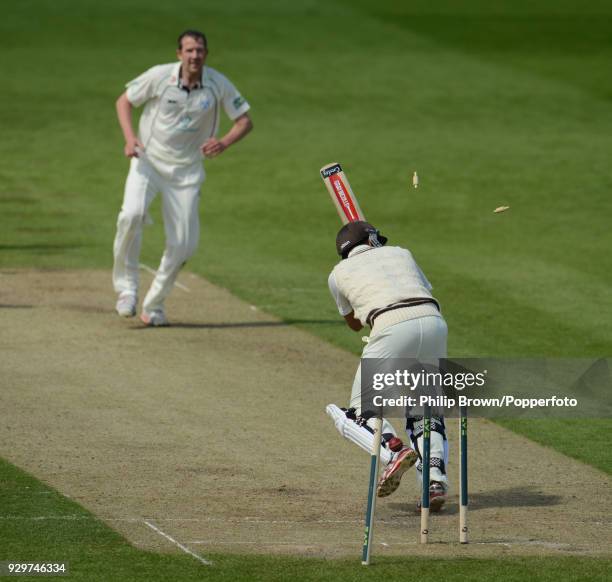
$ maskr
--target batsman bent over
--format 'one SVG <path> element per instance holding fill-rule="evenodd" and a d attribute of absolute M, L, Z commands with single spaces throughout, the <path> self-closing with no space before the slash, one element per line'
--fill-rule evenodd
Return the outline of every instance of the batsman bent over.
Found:
<path fill-rule="evenodd" d="M 447 326 L 436 300 L 431 293 L 432 287 L 409 251 L 400 247 L 386 246 L 387 238 L 365 220 L 344 224 L 337 236 L 336 247 L 341 260 L 334 268 L 329 277 L 329 287 L 339 311 L 351 329 L 359 332 L 366 324 L 372 328 L 369 339 L 361 358 L 410 358 L 422 360 L 435 360 L 446 357 L 447 343 Z M 422 483 L 422 465 L 420 461 L 423 444 L 423 417 L 408 418 L 406 430 L 413 447 L 405 447 L 388 420 L 383 420 L 380 459 L 385 467 L 377 486 L 377 497 L 387 497 L 399 487 L 402 475 L 416 462 L 418 479 Z M 370 453 L 374 439 L 372 413 L 361 410 L 361 364 L 354 379 L 349 406 L 346 410 L 330 403 L 326 409 L 340 434 Z M 431 425 L 430 488 L 430 506 L 433 511 L 439 510 L 445 502 L 448 483 L 445 467 L 448 451 L 443 418 L 433 418 Z"/>

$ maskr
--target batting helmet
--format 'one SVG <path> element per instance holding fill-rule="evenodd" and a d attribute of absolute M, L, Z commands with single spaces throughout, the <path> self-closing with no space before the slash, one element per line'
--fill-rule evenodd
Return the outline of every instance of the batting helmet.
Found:
<path fill-rule="evenodd" d="M 366 221 L 356 221 L 345 224 L 339 231 L 336 238 L 336 246 L 337 252 L 343 259 L 347 258 L 349 252 L 355 247 L 360 244 L 369 243 L 374 247 L 379 247 L 385 245 L 388 239 L 380 234 L 376 228 Z"/>

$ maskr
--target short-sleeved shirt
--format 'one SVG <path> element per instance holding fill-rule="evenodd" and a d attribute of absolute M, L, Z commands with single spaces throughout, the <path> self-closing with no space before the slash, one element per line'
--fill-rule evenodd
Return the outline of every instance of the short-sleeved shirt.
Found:
<path fill-rule="evenodd" d="M 197 87 L 187 91 L 181 86 L 180 62 L 155 66 L 128 83 L 126 93 L 128 99 L 133 106 L 145 105 L 139 124 L 139 138 L 145 148 L 146 155 L 167 164 L 182 166 L 190 165 L 202 160 L 201 146 L 209 138 L 218 134 L 221 107 L 232 121 L 247 112 L 250 106 L 230 81 L 219 72 L 209 67 L 203 67 L 201 81 Z"/>

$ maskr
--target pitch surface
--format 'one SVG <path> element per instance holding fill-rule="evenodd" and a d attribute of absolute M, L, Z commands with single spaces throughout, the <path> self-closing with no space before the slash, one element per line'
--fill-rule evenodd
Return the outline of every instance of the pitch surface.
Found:
<path fill-rule="evenodd" d="M 148 330 L 134 320 L 123 320 L 115 316 L 107 271 L 15 271 L 3 270 L 0 275 L 2 285 L 3 345 L 12 355 L 6 362 L 2 401 L 12 416 L 0 426 L 0 454 L 86 507 L 141 548 L 179 552 L 176 546 L 145 524 L 145 520 L 198 554 L 214 551 L 276 553 L 324 556 L 359 555 L 367 482 L 368 456 L 340 438 L 323 410 L 328 402 L 345 403 L 358 358 L 257 310 L 195 275 L 183 274 L 180 280 L 190 291 L 177 289 L 168 308 L 174 327 Z M 456 421 L 450 421 L 452 494 L 445 512 L 432 518 L 430 547 L 417 545 L 416 482 L 409 472 L 397 493 L 377 505 L 376 554 L 467 556 L 602 554 L 610 551 L 612 500 L 602 493 L 610 490 L 609 476 L 486 421 L 474 420 L 470 424 L 471 546 L 456 545 L 458 534 Z"/>

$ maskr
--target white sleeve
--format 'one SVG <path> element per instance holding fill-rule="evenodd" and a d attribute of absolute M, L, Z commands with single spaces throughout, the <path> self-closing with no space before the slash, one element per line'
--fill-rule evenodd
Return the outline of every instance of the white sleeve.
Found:
<path fill-rule="evenodd" d="M 227 78 L 223 77 L 223 86 L 222 105 L 225 112 L 232 121 L 247 112 L 250 108 L 249 104 L 239 92 L 233 84 Z"/>
<path fill-rule="evenodd" d="M 329 288 L 332 295 L 337 305 L 339 313 L 343 316 L 347 315 L 353 311 L 353 308 L 347 298 L 342 294 L 338 288 L 333 270 L 329 277 L 328 282 Z"/>
<path fill-rule="evenodd" d="M 419 274 L 426 288 L 427 288 L 430 292 L 433 288 L 431 284 L 423 272 L 418 265 L 418 264 L 415 263 L 417 267 L 418 271 Z"/>
<path fill-rule="evenodd" d="M 156 66 L 151 68 L 126 84 L 126 92 L 128 100 L 134 107 L 138 107 L 156 96 L 157 90 L 160 80 L 164 75 L 160 75 L 160 66 Z"/>

